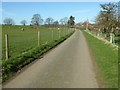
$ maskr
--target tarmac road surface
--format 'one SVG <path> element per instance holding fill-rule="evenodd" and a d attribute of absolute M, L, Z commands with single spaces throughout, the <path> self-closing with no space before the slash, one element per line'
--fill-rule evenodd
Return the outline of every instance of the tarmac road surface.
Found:
<path fill-rule="evenodd" d="M 4 88 L 98 88 L 98 84 L 96 78 L 93 62 L 91 58 L 90 54 L 85 38 L 80 30 L 77 30 L 73 35 L 55 48 L 50 51 L 44 55 L 44 57 L 38 60 L 27 68 L 14 78 L 3 85 Z"/>

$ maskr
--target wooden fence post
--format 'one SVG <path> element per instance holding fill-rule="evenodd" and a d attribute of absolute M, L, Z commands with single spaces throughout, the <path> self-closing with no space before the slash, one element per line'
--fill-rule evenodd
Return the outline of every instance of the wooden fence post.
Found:
<path fill-rule="evenodd" d="M 9 35 L 5 34 L 5 39 L 6 51 L 6 60 L 8 60 L 9 56 L 8 43 L 8 36 Z"/>
<path fill-rule="evenodd" d="M 54 33 L 52 29 L 52 42 L 54 39 Z"/>
<path fill-rule="evenodd" d="M 61 36 L 60 35 L 60 29 L 59 32 L 59 40 Z"/>
<path fill-rule="evenodd" d="M 42 33 L 41 29 L 39 32 L 39 42 L 41 46 L 42 42 L 42 38 L 41 40 L 42 37 L 41 34 L 42 36 L 41 32 Z"/>
<path fill-rule="evenodd" d="M 38 31 L 38 47 L 40 44 L 40 31 Z"/>
<path fill-rule="evenodd" d="M 66 28 L 65 30 L 65 37 L 66 35 Z"/>

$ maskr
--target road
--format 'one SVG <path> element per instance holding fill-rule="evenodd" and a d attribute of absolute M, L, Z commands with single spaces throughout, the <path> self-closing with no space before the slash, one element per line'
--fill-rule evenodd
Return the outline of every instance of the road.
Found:
<path fill-rule="evenodd" d="M 44 57 L 38 60 L 23 71 L 13 79 L 9 81 L 2 86 L 5 88 L 97 88 L 99 87 L 97 82 L 96 75 L 94 69 L 93 61 L 92 61 L 87 44 L 85 38 L 80 30 L 77 30 L 72 36 L 62 43 L 55 48 L 50 51 L 43 56 Z"/>

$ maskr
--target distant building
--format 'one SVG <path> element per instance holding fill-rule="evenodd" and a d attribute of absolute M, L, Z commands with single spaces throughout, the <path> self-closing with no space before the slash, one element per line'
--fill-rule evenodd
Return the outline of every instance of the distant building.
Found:
<path fill-rule="evenodd" d="M 76 29 L 86 30 L 86 28 L 89 30 L 97 30 L 97 28 L 95 24 L 92 24 L 87 21 L 82 22 L 78 23 L 75 25 Z"/>

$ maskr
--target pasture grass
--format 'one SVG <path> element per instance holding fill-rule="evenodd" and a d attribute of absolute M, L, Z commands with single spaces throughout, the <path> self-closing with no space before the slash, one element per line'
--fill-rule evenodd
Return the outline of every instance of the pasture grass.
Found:
<path fill-rule="evenodd" d="M 3 36 L 7 33 L 8 34 L 10 39 L 9 40 L 9 50 L 14 52 L 8 53 L 12 56 L 7 60 L 3 60 L 2 63 L 2 82 L 4 82 L 13 76 L 17 72 L 23 68 L 25 66 L 37 59 L 41 57 L 40 56 L 49 50 L 53 48 L 57 45 L 62 42 L 70 36 L 74 31 L 72 30 L 68 32 L 62 28 L 60 29 L 61 31 L 61 37 L 59 37 L 58 29 L 56 28 L 51 28 L 41 27 L 36 30 L 36 29 L 29 27 L 28 26 L 24 27 L 25 31 L 17 30 L 20 26 L 11 26 L 13 27 L 7 26 L 4 27 L 3 32 Z M 41 44 L 39 47 L 37 44 L 37 33 L 39 29 L 41 33 Z M 51 35 L 52 37 L 51 31 L 54 30 L 54 40 L 52 40 Z M 3 53 L 5 48 L 3 45 Z M 9 28 L 10 27 L 9 31 L 7 29 L 4 28 Z M 3 37 L 3 41 L 5 40 L 4 37 Z M 2 44 L 5 45 L 5 43 Z M 2 54 L 5 55 L 5 53 Z M 31 29 L 26 29 L 29 28 Z M 46 43 L 47 42 L 49 43 Z"/>
<path fill-rule="evenodd" d="M 38 46 L 38 31 L 40 31 L 40 42 L 41 46 L 43 44 L 52 42 L 52 29 L 53 31 L 53 36 L 54 40 L 58 40 L 59 38 L 59 31 L 57 27 L 53 27 L 55 28 L 51 27 L 51 28 L 45 27 L 41 27 L 37 28 L 37 29 L 31 26 L 3 26 L 2 29 L 2 47 L 3 45 L 2 50 L 2 59 L 5 59 L 5 34 L 8 34 L 9 44 L 9 58 L 14 57 L 18 55 L 28 51 L 33 48 Z M 67 29 L 61 28 L 60 29 L 60 35 L 61 37 L 65 36 L 65 34 L 67 31 Z M 20 30 L 23 28 L 24 28 L 24 31 Z"/>
<path fill-rule="evenodd" d="M 99 40 L 96 38 L 87 33 L 88 32 L 83 31 L 84 35 L 85 36 L 88 43 L 89 48 L 91 52 L 91 54 L 93 57 L 97 67 L 98 68 L 97 72 L 99 77 L 98 76 L 98 80 L 100 83 L 101 84 L 100 87 L 111 88 L 118 88 L 118 50 L 115 49 L 109 45 L 104 43 L 103 41 Z M 101 77 L 103 78 L 100 78 Z"/>

